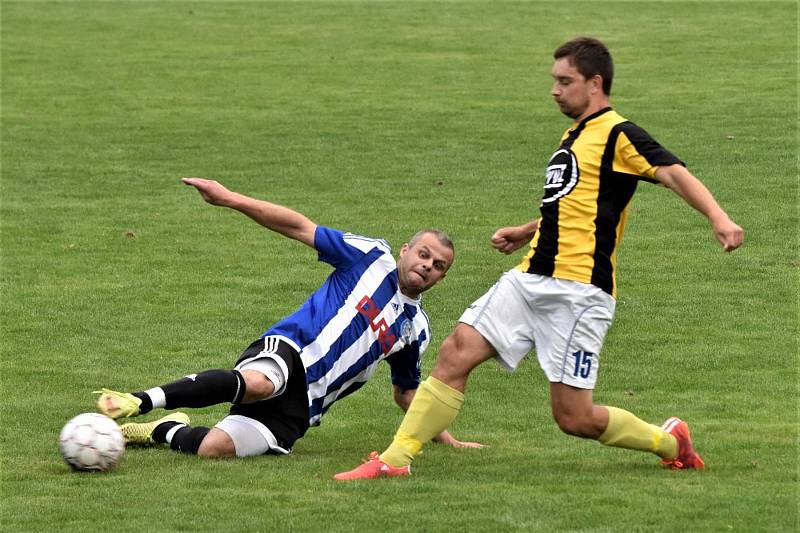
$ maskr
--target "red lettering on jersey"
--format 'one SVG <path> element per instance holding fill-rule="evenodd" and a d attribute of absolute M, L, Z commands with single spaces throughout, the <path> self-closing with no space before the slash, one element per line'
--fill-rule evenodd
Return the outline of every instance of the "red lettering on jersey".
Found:
<path fill-rule="evenodd" d="M 370 297 L 365 295 L 359 302 L 356 307 L 359 313 L 363 315 L 368 317 L 371 321 L 375 319 L 381 311 L 375 303 Z"/>
<path fill-rule="evenodd" d="M 373 300 L 368 296 L 364 296 L 356 306 L 356 310 L 362 315 L 367 317 L 370 321 L 370 326 L 373 331 L 378 332 L 378 340 L 382 350 L 385 355 L 389 353 L 391 349 L 397 340 L 397 337 L 393 334 L 384 318 L 376 322 L 375 320 L 382 311 Z"/>

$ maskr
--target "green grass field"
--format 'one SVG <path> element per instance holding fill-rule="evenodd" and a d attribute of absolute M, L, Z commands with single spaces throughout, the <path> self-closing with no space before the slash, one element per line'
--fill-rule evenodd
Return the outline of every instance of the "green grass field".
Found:
<path fill-rule="evenodd" d="M 2 488 L 0 529 L 10 531 L 792 531 L 798 530 L 798 215 L 797 2 L 17 2 L 0 2 L 2 79 L 1 284 L 2 361 L 0 439 Z M 459 256 L 447 280 L 424 298 L 435 334 L 423 368 L 428 374 L 441 342 L 466 307 L 520 259 L 494 253 L 487 240 L 496 227 L 527 221 L 536 214 L 544 166 L 568 123 L 548 96 L 552 50 L 580 33 L 605 39 L 615 56 L 614 106 L 684 159 L 746 231 L 746 246 L 731 255 L 720 252 L 704 219 L 669 191 L 644 184 L 635 199 L 620 256 L 620 296 L 616 322 L 607 340 L 595 399 L 630 410 L 655 424 L 676 413 L 690 422 L 707 471 L 675 472 L 661 469 L 654 458 L 563 436 L 550 417 L 546 381 L 532 357 L 512 376 L 490 363 L 474 372 L 454 435 L 492 445 L 481 451 L 428 446 L 410 479 L 340 484 L 329 477 L 388 444 L 402 414 L 392 403 L 387 365 L 360 393 L 338 404 L 287 456 L 211 462 L 162 450 L 128 450 L 119 469 L 109 474 L 73 474 L 60 459 L 57 433 L 69 417 L 93 409 L 92 390 L 104 386 L 137 391 L 202 369 L 225 367 L 268 325 L 295 309 L 329 272 L 306 247 L 269 234 L 239 214 L 208 206 L 178 178 L 193 174 L 219 179 L 234 189 L 300 209 L 319 223 L 386 238 L 397 247 L 420 226 L 439 226 L 453 235 Z M 192 412 L 195 423 L 212 425 L 228 411 L 225 405 Z"/>

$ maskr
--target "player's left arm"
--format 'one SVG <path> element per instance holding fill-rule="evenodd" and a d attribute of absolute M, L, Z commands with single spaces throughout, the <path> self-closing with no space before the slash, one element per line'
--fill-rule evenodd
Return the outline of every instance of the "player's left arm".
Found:
<path fill-rule="evenodd" d="M 477 442 L 466 442 L 460 441 L 452 436 L 446 429 L 434 438 L 433 441 L 459 448 L 482 448 L 486 446 Z M 393 384 L 393 393 L 395 403 L 406 413 L 416 393 L 416 389 L 404 390 Z"/>
<path fill-rule="evenodd" d="M 317 224 L 304 215 L 287 207 L 262 200 L 256 199 L 228 189 L 218 181 L 195 177 L 184 177 L 181 182 L 193 187 L 198 191 L 205 201 L 212 205 L 229 208 L 240 212 L 266 228 L 314 248 L 315 238 Z"/>
<path fill-rule="evenodd" d="M 672 190 L 691 206 L 704 215 L 709 221 L 712 226 L 716 239 L 720 242 L 726 252 L 733 251 L 743 243 L 744 233 L 742 228 L 735 223 L 719 205 L 705 185 L 682 165 L 677 164 L 658 167 L 655 173 L 656 180 Z"/>

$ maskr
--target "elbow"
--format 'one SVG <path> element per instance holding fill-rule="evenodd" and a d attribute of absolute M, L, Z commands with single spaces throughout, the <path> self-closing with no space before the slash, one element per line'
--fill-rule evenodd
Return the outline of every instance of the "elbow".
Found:
<path fill-rule="evenodd" d="M 654 177 L 657 182 L 667 188 L 674 190 L 675 183 L 674 182 L 672 170 L 672 166 L 665 166 L 663 167 L 659 167 L 655 173 Z"/>

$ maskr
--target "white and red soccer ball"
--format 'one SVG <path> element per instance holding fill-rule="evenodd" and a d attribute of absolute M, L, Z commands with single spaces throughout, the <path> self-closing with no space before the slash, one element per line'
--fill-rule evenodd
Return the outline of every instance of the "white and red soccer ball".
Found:
<path fill-rule="evenodd" d="M 110 418 L 98 413 L 83 413 L 69 420 L 63 428 L 60 434 L 60 451 L 67 464 L 75 470 L 86 471 L 109 471 L 116 467 L 122 457 L 125 447 L 124 437 L 116 423 Z"/>

